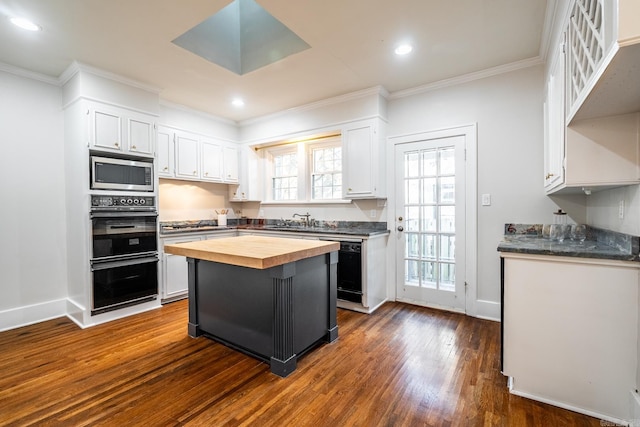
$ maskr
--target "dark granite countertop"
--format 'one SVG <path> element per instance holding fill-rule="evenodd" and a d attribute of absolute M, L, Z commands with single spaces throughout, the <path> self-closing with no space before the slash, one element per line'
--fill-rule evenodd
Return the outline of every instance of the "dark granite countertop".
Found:
<path fill-rule="evenodd" d="M 254 230 L 301 233 L 354 236 L 369 237 L 379 235 L 389 234 L 390 232 L 386 227 L 386 223 L 372 222 L 332 221 L 318 221 L 312 226 L 294 225 L 274 220 L 249 220 L 243 221 L 233 220 L 229 220 L 228 225 L 223 227 L 217 225 L 217 221 L 213 220 L 205 220 L 201 221 L 173 221 L 160 223 L 160 235 L 162 236 L 186 233 L 217 231 L 244 230 Z"/>
<path fill-rule="evenodd" d="M 640 237 L 589 227 L 587 240 L 580 242 L 567 239 L 562 242 L 554 241 L 543 237 L 537 232 L 542 228 L 535 225 L 506 224 L 503 240 L 499 244 L 497 250 L 501 252 L 507 252 L 555 256 L 604 259 L 630 261 L 640 261 L 638 252 Z"/>

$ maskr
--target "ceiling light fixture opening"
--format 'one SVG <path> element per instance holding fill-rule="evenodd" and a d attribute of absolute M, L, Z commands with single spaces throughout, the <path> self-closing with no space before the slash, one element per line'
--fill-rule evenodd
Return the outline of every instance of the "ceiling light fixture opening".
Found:
<path fill-rule="evenodd" d="M 11 17 L 10 20 L 14 25 L 18 26 L 18 27 L 28 31 L 40 31 L 42 28 L 38 25 L 31 21 L 25 18 L 17 17 Z"/>
<path fill-rule="evenodd" d="M 237 108 L 240 108 L 244 106 L 245 104 L 243 100 L 239 98 L 235 98 L 232 102 L 232 105 Z"/>
<path fill-rule="evenodd" d="M 413 47 L 411 45 L 407 44 L 402 44 L 397 47 L 396 48 L 394 52 L 398 55 L 405 55 L 409 53 L 413 50 Z"/>

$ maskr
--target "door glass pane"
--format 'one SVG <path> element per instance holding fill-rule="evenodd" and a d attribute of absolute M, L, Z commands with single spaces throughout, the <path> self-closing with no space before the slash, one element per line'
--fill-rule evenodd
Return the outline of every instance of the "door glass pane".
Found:
<path fill-rule="evenodd" d="M 453 147 L 450 148 L 447 148 L 439 150 L 440 158 L 440 175 L 455 175 L 455 152 Z"/>
<path fill-rule="evenodd" d="M 415 231 L 420 231 L 419 225 L 420 217 L 420 207 L 406 207 L 405 212 L 406 210 L 406 216 L 405 214 L 406 220 L 406 232 Z"/>
<path fill-rule="evenodd" d="M 443 177 L 439 179 L 440 183 L 439 191 L 440 195 L 440 203 L 447 204 L 455 204 L 455 177 Z"/>
<path fill-rule="evenodd" d="M 437 207 L 435 206 L 424 206 L 422 209 L 422 232 L 437 232 L 437 215 L 436 217 Z"/>
<path fill-rule="evenodd" d="M 416 233 L 407 233 L 406 240 L 406 253 L 407 257 L 414 258 L 420 258 L 420 249 L 419 244 L 420 234 Z"/>
<path fill-rule="evenodd" d="M 407 195 L 406 204 L 420 204 L 420 179 L 407 179 L 406 182 L 406 188 L 405 190 Z"/>
<path fill-rule="evenodd" d="M 440 235 L 440 259 L 446 261 L 455 261 L 455 235 Z"/>
<path fill-rule="evenodd" d="M 418 261 L 412 260 L 405 260 L 405 284 L 412 286 L 420 286 L 419 271 L 419 265 Z"/>
<path fill-rule="evenodd" d="M 423 286 L 426 287 L 437 288 L 437 276 L 438 270 L 437 263 L 433 262 L 422 262 L 421 265 L 422 269 L 421 274 L 421 281 Z"/>
<path fill-rule="evenodd" d="M 422 151 L 422 176 L 437 176 L 437 152 L 435 149 L 433 150 Z"/>
<path fill-rule="evenodd" d="M 440 288 L 443 290 L 455 291 L 455 264 L 451 263 L 440 263 Z"/>
<path fill-rule="evenodd" d="M 422 237 L 423 244 L 422 249 L 423 258 L 432 259 L 434 260 L 437 259 L 437 235 L 433 234 L 424 234 Z"/>
<path fill-rule="evenodd" d="M 420 156 L 420 152 L 413 152 L 405 154 L 405 177 L 418 177 L 420 174 L 420 162 L 419 164 Z"/>
<path fill-rule="evenodd" d="M 437 178 L 425 178 L 422 180 L 423 186 L 423 203 L 428 204 L 435 204 L 437 201 Z"/>
<path fill-rule="evenodd" d="M 439 206 L 440 214 L 439 221 L 440 223 L 440 232 L 451 233 L 455 232 L 455 206 Z"/>

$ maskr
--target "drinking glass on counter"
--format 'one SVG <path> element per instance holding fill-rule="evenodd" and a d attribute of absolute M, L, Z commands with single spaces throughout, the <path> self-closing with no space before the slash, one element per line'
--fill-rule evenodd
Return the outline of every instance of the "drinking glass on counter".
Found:
<path fill-rule="evenodd" d="M 563 242 L 567 236 L 568 233 L 571 227 L 566 224 L 551 224 L 550 229 L 550 238 L 554 241 Z"/>
<path fill-rule="evenodd" d="M 572 240 L 577 241 L 581 243 L 583 243 L 586 239 L 587 230 L 586 225 L 582 224 L 573 224 L 571 230 L 571 236 Z"/>

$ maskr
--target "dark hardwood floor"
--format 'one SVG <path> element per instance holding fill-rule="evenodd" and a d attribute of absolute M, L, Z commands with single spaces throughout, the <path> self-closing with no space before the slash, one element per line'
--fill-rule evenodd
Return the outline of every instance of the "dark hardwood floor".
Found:
<path fill-rule="evenodd" d="M 187 334 L 187 303 L 180 301 L 149 312 L 83 330 L 64 318 L 0 333 L 0 425 L 77 426 L 219 426 L 223 425 L 294 426 L 600 426 L 599 420 L 508 394 L 506 380 L 499 372 L 499 324 L 456 314 L 396 303 L 387 303 L 371 316 L 339 309 L 339 340 L 321 346 L 301 359 L 295 372 L 285 380 L 271 374 L 267 365 L 205 338 L 191 339 Z"/>

